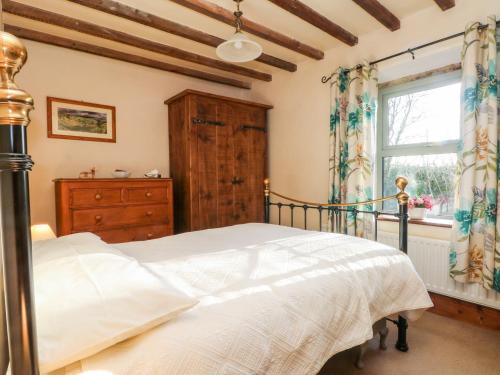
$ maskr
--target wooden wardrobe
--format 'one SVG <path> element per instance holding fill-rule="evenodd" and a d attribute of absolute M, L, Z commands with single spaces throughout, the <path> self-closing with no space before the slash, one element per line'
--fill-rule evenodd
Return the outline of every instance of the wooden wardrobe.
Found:
<path fill-rule="evenodd" d="M 266 175 L 267 135 L 266 119 L 268 111 L 272 106 L 190 90 L 186 90 L 168 100 L 169 132 L 170 171 L 174 184 L 174 216 L 176 233 L 219 227 L 242 223 L 263 221 L 263 181 Z"/>

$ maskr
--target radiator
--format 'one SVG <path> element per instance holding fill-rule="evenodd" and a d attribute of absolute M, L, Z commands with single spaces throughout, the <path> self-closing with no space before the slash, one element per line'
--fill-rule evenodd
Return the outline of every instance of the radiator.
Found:
<path fill-rule="evenodd" d="M 448 276 L 448 264 L 449 242 L 441 240 L 422 238 L 424 237 L 409 237 L 408 244 L 408 254 L 412 261 L 415 268 L 426 285 L 427 290 L 440 294 L 471 302 L 482 305 L 500 309 L 500 293 L 493 291 L 489 291 L 478 284 L 464 284 L 456 282 Z M 379 242 L 398 248 L 398 238 L 397 234 L 385 232 L 379 232 L 378 237 Z"/>

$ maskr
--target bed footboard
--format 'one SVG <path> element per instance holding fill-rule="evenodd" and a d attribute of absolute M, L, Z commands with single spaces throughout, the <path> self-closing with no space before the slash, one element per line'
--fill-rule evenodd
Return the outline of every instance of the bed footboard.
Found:
<path fill-rule="evenodd" d="M 308 230 L 308 213 L 316 210 L 318 217 L 319 230 L 323 232 L 323 222 L 328 219 L 328 227 L 331 232 L 348 234 L 347 216 L 349 215 L 352 226 L 351 233 L 358 234 L 358 215 L 373 215 L 373 240 L 378 241 L 378 218 L 381 214 L 398 218 L 399 226 L 399 249 L 407 255 L 408 247 L 408 202 L 409 196 L 405 190 L 408 183 L 406 177 L 399 177 L 394 181 L 399 192 L 393 195 L 371 200 L 351 203 L 320 203 L 301 200 L 289 197 L 278 193 L 271 190 L 269 178 L 264 181 L 264 223 L 271 223 L 271 207 L 277 207 L 277 213 L 276 224 L 282 225 L 284 213 L 289 212 L 289 223 L 293 228 L 296 211 L 303 213 L 303 228 Z M 407 336 L 408 321 L 400 314 L 397 320 L 387 319 L 398 327 L 398 338 L 395 346 L 399 351 L 408 352 Z M 374 205 L 391 200 L 396 200 L 398 204 L 398 212 L 387 212 L 371 209 Z M 272 200 L 272 196 L 282 200 L 276 201 Z"/>

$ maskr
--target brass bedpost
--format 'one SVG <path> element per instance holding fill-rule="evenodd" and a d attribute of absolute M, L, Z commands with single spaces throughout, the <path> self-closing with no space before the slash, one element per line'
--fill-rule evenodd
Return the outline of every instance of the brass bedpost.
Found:
<path fill-rule="evenodd" d="M 408 205 L 409 195 L 404 191 L 409 181 L 404 177 L 398 177 L 395 182 L 396 185 L 399 191 L 396 195 L 399 207 L 399 247 L 406 255 L 408 251 Z M 393 322 L 397 325 L 398 331 L 398 338 L 395 346 L 399 351 L 406 352 L 409 350 L 407 342 L 407 332 L 408 324 L 406 318 L 399 314 L 398 320 Z"/>
<path fill-rule="evenodd" d="M 400 191 L 395 195 L 398 201 L 399 209 L 399 249 L 406 254 L 408 250 L 408 205 L 409 195 L 404 191 L 409 181 L 404 177 L 399 177 L 395 180 L 395 184 Z"/>
<path fill-rule="evenodd" d="M 270 223 L 270 181 L 267 177 L 264 181 L 264 222 L 266 223 Z"/>
<path fill-rule="evenodd" d="M 17 87 L 13 79 L 27 59 L 27 51 L 19 39 L 8 33 L 0 30 L 0 191 L 1 201 L 0 210 L 2 246 L 4 290 L 11 375 L 35 375 L 39 374 L 38 363 L 33 288 L 28 174 L 33 164 L 31 158 L 27 153 L 27 126 L 30 122 L 29 113 L 33 106 L 33 98 L 27 93 Z"/>

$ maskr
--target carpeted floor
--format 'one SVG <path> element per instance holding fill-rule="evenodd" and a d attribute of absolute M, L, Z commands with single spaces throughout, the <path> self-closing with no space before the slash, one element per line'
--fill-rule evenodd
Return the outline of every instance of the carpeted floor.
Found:
<path fill-rule="evenodd" d="M 390 332 L 387 342 L 389 348 L 385 351 L 378 350 L 378 341 L 372 340 L 365 356 L 365 368 L 361 370 L 354 367 L 355 352 L 352 350 L 341 353 L 333 357 L 323 368 L 319 375 L 465 375 L 500 375 L 500 332 L 486 329 L 440 316 L 430 313 L 425 313 L 423 317 L 416 322 L 410 323 L 409 340 L 410 352 L 402 353 L 393 348 L 396 340 L 396 328 L 390 323 Z"/>

